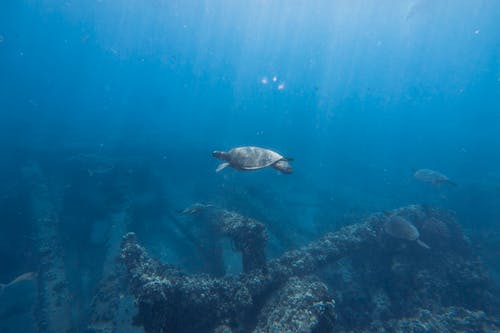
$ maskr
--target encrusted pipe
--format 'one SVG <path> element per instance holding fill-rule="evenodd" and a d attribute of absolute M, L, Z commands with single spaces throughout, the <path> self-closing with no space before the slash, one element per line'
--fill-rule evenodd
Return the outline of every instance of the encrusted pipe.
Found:
<path fill-rule="evenodd" d="M 37 233 L 38 254 L 40 263 L 40 268 L 38 274 L 38 299 L 35 314 L 37 318 L 38 332 L 54 332 L 59 333 L 72 331 L 73 327 L 71 311 L 71 297 L 68 286 L 58 231 L 59 227 L 59 221 L 54 202 L 58 197 L 57 193 L 51 193 L 46 180 L 39 166 L 34 164 L 23 168 L 24 180 L 31 186 L 31 198 L 34 223 Z"/>

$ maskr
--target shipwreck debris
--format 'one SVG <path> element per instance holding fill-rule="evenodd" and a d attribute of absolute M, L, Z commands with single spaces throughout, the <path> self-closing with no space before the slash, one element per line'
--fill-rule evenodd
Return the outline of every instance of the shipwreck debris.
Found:
<path fill-rule="evenodd" d="M 441 238 L 434 232 L 429 245 L 436 248 L 431 257 L 428 251 L 422 251 L 388 235 L 383 228 L 389 217 L 382 213 L 373 214 L 363 221 L 330 233 L 302 248 L 287 252 L 275 259 L 266 262 L 264 270 L 262 264 L 247 269 L 239 276 L 214 277 L 203 274 L 187 274 L 174 267 L 154 260 L 138 242 L 134 233 L 125 234 L 122 243 L 121 257 L 125 265 L 131 293 L 135 297 L 138 310 L 134 323 L 142 326 L 146 332 L 167 332 L 192 333 L 196 332 L 255 333 L 282 331 L 318 332 L 349 331 L 349 321 L 343 321 L 348 313 L 356 310 L 356 306 L 366 307 L 368 322 L 362 323 L 367 330 L 377 321 L 402 320 L 427 305 L 444 310 L 453 305 L 476 310 L 481 306 L 487 311 L 492 299 L 487 277 L 473 255 L 467 250 L 469 244 L 450 214 L 416 205 L 411 205 L 390 212 L 406 219 L 420 229 L 431 217 L 441 220 L 449 232 Z M 215 207 L 195 206 L 184 213 L 207 215 L 202 218 L 212 223 L 221 233 L 237 241 L 265 233 L 263 226 L 255 229 L 244 227 L 258 224 L 238 214 Z M 368 281 L 366 286 L 355 290 L 329 283 L 336 280 L 320 280 L 322 268 L 338 267 L 348 275 L 354 284 Z M 265 244 L 256 242 L 259 246 L 249 247 L 260 256 Z M 349 266 L 337 266 L 342 258 L 351 259 Z M 408 299 L 400 300 L 398 295 L 407 292 Z M 450 275 L 456 277 L 450 282 L 445 281 Z M 370 285 L 370 280 L 376 280 L 378 284 Z M 350 299 L 357 299 L 352 305 L 348 303 Z M 339 302 L 331 295 L 339 295 Z M 364 298 L 365 289 L 370 296 Z M 393 284 L 384 284 L 387 279 Z M 447 286 L 443 292 L 440 286 Z M 248 234 L 249 230 L 259 231 Z M 251 250 L 245 254 L 251 256 Z"/>
<path fill-rule="evenodd" d="M 39 332 L 68 332 L 72 330 L 74 324 L 71 319 L 72 300 L 66 275 L 59 234 L 59 221 L 56 207 L 54 203 L 60 198 L 61 193 L 51 191 L 39 165 L 33 164 L 22 169 L 25 180 L 31 187 L 32 210 L 37 230 L 37 242 L 40 265 L 38 273 L 38 299 L 35 312 Z"/>

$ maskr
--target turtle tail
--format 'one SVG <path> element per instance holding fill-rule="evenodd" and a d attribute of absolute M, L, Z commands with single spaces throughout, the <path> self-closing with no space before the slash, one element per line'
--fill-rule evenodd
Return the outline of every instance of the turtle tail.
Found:
<path fill-rule="evenodd" d="M 294 161 L 294 158 L 286 157 L 285 157 L 282 159 L 289 162 Z"/>

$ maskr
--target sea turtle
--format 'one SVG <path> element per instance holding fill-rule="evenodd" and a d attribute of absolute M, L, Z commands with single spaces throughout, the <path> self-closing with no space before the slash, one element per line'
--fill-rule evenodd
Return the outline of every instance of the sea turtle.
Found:
<path fill-rule="evenodd" d="M 287 158 L 271 150 L 263 148 L 250 146 L 246 146 L 244 147 L 240 147 L 234 148 L 226 152 L 222 151 L 214 151 L 212 155 L 221 160 L 226 161 L 217 167 L 216 172 L 218 172 L 228 166 L 232 167 L 238 170 L 248 171 L 251 170 L 257 170 L 268 167 L 271 167 L 284 173 L 289 174 L 293 172 L 291 165 L 288 163 L 293 160 L 291 158 Z"/>
<path fill-rule="evenodd" d="M 10 282 L 5 284 L 1 283 L 0 284 L 0 296 L 4 291 L 4 290 L 11 286 L 15 285 L 21 282 L 26 281 L 35 280 L 37 276 L 37 273 L 33 272 L 28 272 L 20 275 Z"/>
<path fill-rule="evenodd" d="M 411 241 L 415 241 L 421 246 L 427 249 L 430 249 L 430 247 L 419 239 L 420 234 L 417 228 L 410 222 L 406 219 L 400 216 L 396 215 L 392 215 L 388 217 L 388 221 L 384 225 L 384 231 L 391 236 L 400 239 Z"/>
<path fill-rule="evenodd" d="M 452 181 L 445 175 L 437 171 L 432 170 L 428 169 L 420 169 L 416 171 L 415 170 L 414 176 L 416 179 L 422 182 L 430 183 L 435 186 L 439 187 L 444 184 L 452 185 L 453 186 L 457 186 L 455 185 L 457 184 Z"/>

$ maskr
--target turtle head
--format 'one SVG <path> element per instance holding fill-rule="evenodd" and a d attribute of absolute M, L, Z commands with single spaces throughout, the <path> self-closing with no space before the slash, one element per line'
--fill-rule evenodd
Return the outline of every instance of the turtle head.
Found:
<path fill-rule="evenodd" d="M 213 151 L 212 154 L 212 156 L 218 159 L 227 161 L 229 157 L 227 152 L 219 151 Z"/>
<path fill-rule="evenodd" d="M 282 172 L 282 173 L 289 174 L 293 173 L 293 169 L 289 162 L 288 164 L 289 159 L 283 159 L 274 164 L 273 167 L 274 168 Z"/>

